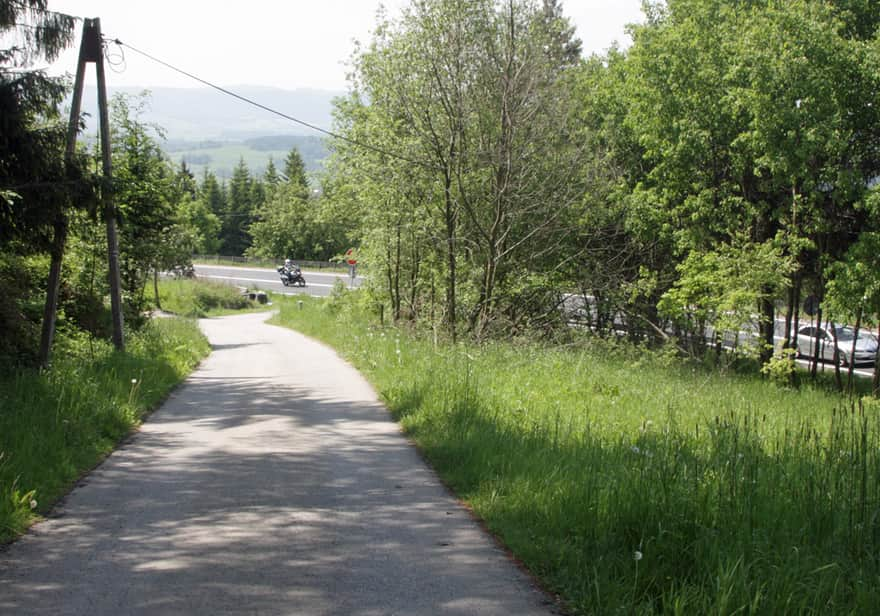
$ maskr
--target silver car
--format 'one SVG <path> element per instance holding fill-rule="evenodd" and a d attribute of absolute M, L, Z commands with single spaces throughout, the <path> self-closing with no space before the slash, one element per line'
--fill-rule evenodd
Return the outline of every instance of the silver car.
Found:
<path fill-rule="evenodd" d="M 856 344 L 854 357 L 852 353 L 853 347 L 854 330 L 848 326 L 835 326 L 837 336 L 839 357 L 842 365 L 874 364 L 878 350 L 878 342 L 876 337 L 870 333 L 860 330 Z M 834 342 L 831 330 L 824 327 L 804 326 L 797 331 L 797 352 L 799 357 L 813 358 L 818 329 L 818 338 L 820 354 L 820 359 L 827 361 L 834 361 Z"/>

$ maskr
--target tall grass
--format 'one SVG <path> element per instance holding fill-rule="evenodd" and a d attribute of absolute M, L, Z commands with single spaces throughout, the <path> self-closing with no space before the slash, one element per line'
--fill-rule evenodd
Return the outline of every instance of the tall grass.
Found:
<path fill-rule="evenodd" d="M 527 566 L 577 614 L 781 614 L 874 614 L 880 601 L 880 409 L 873 401 L 851 403 L 821 388 L 783 389 L 754 377 L 722 375 L 607 345 L 560 349 L 528 344 L 457 345 L 436 348 L 428 341 L 393 329 L 367 328 L 364 317 L 339 298 L 326 303 L 299 297 L 304 305 L 282 304 L 280 321 L 332 344 L 369 377 L 399 421 L 448 483 Z"/>
<path fill-rule="evenodd" d="M 156 407 L 211 349 L 193 321 L 161 318 L 128 339 L 126 352 L 115 352 L 108 343 L 89 341 L 61 334 L 58 338 L 54 364 L 48 371 L 10 370 L 0 374 L 0 542 L 7 541 L 22 531 L 38 513 L 46 511 L 84 471 L 92 467 L 116 445 L 140 420 L 145 412 Z"/>
<path fill-rule="evenodd" d="M 159 284 L 159 297 L 163 309 L 178 315 L 197 318 L 235 313 L 250 309 L 257 310 L 267 310 L 267 306 L 254 303 L 236 287 L 228 284 L 195 278 L 197 279 L 160 279 Z"/>

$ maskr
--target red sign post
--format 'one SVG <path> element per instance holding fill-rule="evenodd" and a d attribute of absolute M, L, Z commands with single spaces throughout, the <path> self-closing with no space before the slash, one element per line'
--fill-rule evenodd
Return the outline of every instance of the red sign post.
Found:
<path fill-rule="evenodd" d="M 354 282 L 356 277 L 356 266 L 357 262 L 355 248 L 350 248 L 346 251 L 345 256 L 346 260 L 349 266 L 349 270 L 350 282 L 349 284 L 350 288 L 354 286 Z"/>

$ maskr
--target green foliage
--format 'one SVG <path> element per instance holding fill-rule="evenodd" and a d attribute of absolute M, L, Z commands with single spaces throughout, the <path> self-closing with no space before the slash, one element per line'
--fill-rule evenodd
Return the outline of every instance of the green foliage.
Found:
<path fill-rule="evenodd" d="M 786 286 L 795 266 L 772 241 L 759 244 L 740 242 L 734 245 L 722 244 L 714 251 L 703 253 L 692 252 L 678 267 L 679 277 L 673 287 L 662 296 L 659 305 L 661 311 L 680 320 L 695 319 L 712 326 L 719 331 L 739 332 L 745 325 L 753 323 L 756 306 L 763 300 L 773 300 Z"/>
<path fill-rule="evenodd" d="M 29 365 L 34 363 L 39 333 L 38 327 L 41 316 L 41 280 L 46 263 L 43 259 L 26 258 L 12 253 L 0 253 L 0 333 L 0 365 Z"/>
<path fill-rule="evenodd" d="M 409 435 L 445 480 L 546 586 L 560 595 L 574 614 L 737 613 L 772 614 L 787 613 L 870 614 L 880 599 L 874 580 L 880 572 L 876 513 L 880 482 L 880 420 L 873 405 L 848 407 L 842 398 L 816 388 L 784 389 L 754 377 L 720 376 L 686 364 L 658 365 L 648 353 L 626 348 L 544 348 L 533 344 L 437 345 L 396 328 L 368 325 L 354 298 L 336 300 L 336 311 L 323 310 L 325 301 L 304 297 L 302 310 L 295 301 L 282 304 L 279 321 L 331 344 L 367 375 Z"/>
<path fill-rule="evenodd" d="M 308 191 L 308 183 L 304 161 L 298 150 L 295 146 L 289 152 L 285 160 L 283 172 L 287 183 L 297 188 L 305 193 Z"/>
<path fill-rule="evenodd" d="M 41 372 L 5 367 L 0 376 L 0 542 L 11 539 L 24 530 L 37 514 L 47 512 L 81 474 L 90 469 L 133 429 L 145 414 L 158 405 L 211 349 L 193 321 L 163 319 L 128 337 L 126 353 L 116 353 L 107 342 L 63 336 L 59 342 L 65 346 L 50 369 Z"/>
<path fill-rule="evenodd" d="M 208 199 L 200 197 L 194 199 L 184 195 L 178 206 L 178 217 L 181 226 L 192 234 L 192 248 L 194 253 L 201 254 L 207 254 L 218 253 L 220 246 L 220 233 L 221 225 L 220 218 L 215 214 L 207 203 Z"/>
<path fill-rule="evenodd" d="M 196 240 L 192 232 L 179 225 L 176 209 L 179 199 L 183 198 L 187 178 L 175 175 L 157 140 L 162 138 L 161 129 L 144 124 L 139 120 L 147 103 L 147 92 L 136 98 L 118 94 L 111 102 L 112 135 L 116 144 L 113 151 L 114 198 L 119 215 L 119 227 L 120 269 L 125 302 L 125 321 L 136 328 L 143 320 L 142 315 L 147 303 L 144 293 L 145 283 L 150 275 L 189 262 Z"/>
<path fill-rule="evenodd" d="M 774 354 L 768 362 L 762 366 L 761 371 L 772 382 L 784 387 L 792 385 L 794 383 L 797 367 L 795 361 L 796 349 L 783 349 L 779 352 Z"/>
<path fill-rule="evenodd" d="M 52 78 L 31 67 L 32 63 L 52 60 L 73 40 L 75 21 L 73 17 L 47 10 L 46 0 L 23 0 L 0 5 L 0 127 L 0 252 L 11 257 L 33 255 L 47 250 L 64 225 L 64 217 L 75 208 L 89 209 L 95 202 L 94 184 L 88 171 L 88 161 L 78 154 L 65 161 L 66 126 L 57 111 L 67 88 L 64 79 Z M 0 282 L 4 285 L 15 283 L 10 280 Z"/>
<path fill-rule="evenodd" d="M 185 317 L 200 318 L 225 314 L 232 312 L 256 308 L 252 301 L 237 288 L 226 284 L 195 279 L 162 279 L 159 284 L 159 295 L 163 309 L 172 313 Z M 258 309 L 263 310 L 267 307 L 257 305 Z"/>
<path fill-rule="evenodd" d="M 236 255 L 242 255 L 251 243 L 249 227 L 253 218 L 255 205 L 253 197 L 253 191 L 254 181 L 251 177 L 243 157 L 233 172 L 226 195 L 225 208 L 219 214 L 221 221 L 221 249 L 225 254 Z"/>
<path fill-rule="evenodd" d="M 860 310 L 873 315 L 880 315 L 880 234 L 876 231 L 864 231 L 849 249 L 842 260 L 830 264 L 828 268 L 829 281 L 826 302 L 830 314 L 841 320 L 848 319 L 855 319 Z"/>
<path fill-rule="evenodd" d="M 245 251 L 247 256 L 270 259 L 276 258 L 291 258 L 297 260 L 314 260 L 329 261 L 344 251 L 347 245 L 343 226 L 330 217 L 319 198 L 309 198 L 308 193 L 299 186 L 289 183 L 281 183 L 272 191 L 271 196 L 257 211 L 258 219 L 250 227 L 253 245 Z"/>
<path fill-rule="evenodd" d="M 581 187 L 575 170 L 582 152 L 570 139 L 576 123 L 571 112 L 573 101 L 564 83 L 580 44 L 556 3 L 510 2 L 430 0 L 406 6 L 398 20 L 381 19 L 372 41 L 353 61 L 352 94 L 337 104 L 337 129 L 345 138 L 336 141 L 326 194 L 360 224 L 357 242 L 364 260 L 380 274 L 370 282 L 392 308 L 392 319 L 442 318 L 453 337 L 461 322 L 478 337 L 497 320 L 520 319 L 516 289 L 524 274 L 546 272 L 566 254 L 571 207 L 580 200 Z M 353 147 L 351 140 L 371 143 L 375 149 Z M 388 157 L 378 149 L 398 153 Z"/>

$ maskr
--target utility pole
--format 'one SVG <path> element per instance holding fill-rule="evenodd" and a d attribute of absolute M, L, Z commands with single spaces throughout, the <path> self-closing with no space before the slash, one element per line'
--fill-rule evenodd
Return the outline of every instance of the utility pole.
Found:
<path fill-rule="evenodd" d="M 124 349 L 123 321 L 122 315 L 118 248 L 112 187 L 112 177 L 109 120 L 104 72 L 100 19 L 85 19 L 72 98 L 65 154 L 65 161 L 69 169 L 73 162 L 80 118 L 85 69 L 87 62 L 94 62 L 97 70 L 101 144 L 104 180 L 102 194 L 107 230 L 109 277 L 114 346 L 119 350 Z M 39 362 L 44 368 L 48 365 L 55 329 L 62 262 L 68 231 L 67 215 L 62 211 L 54 223 L 54 233 L 50 268 L 39 353 Z"/>
<path fill-rule="evenodd" d="M 100 134 L 104 180 L 102 194 L 106 223 L 106 229 L 108 249 L 109 282 L 111 297 L 111 309 L 113 325 L 113 342 L 117 350 L 124 350 L 124 340 L 118 241 L 116 229 L 116 212 L 112 182 L 111 150 L 108 107 L 101 39 L 100 19 L 87 20 L 84 29 L 84 38 L 88 30 L 93 41 L 91 45 L 98 47 L 95 59 L 97 80 L 100 123 Z"/>

